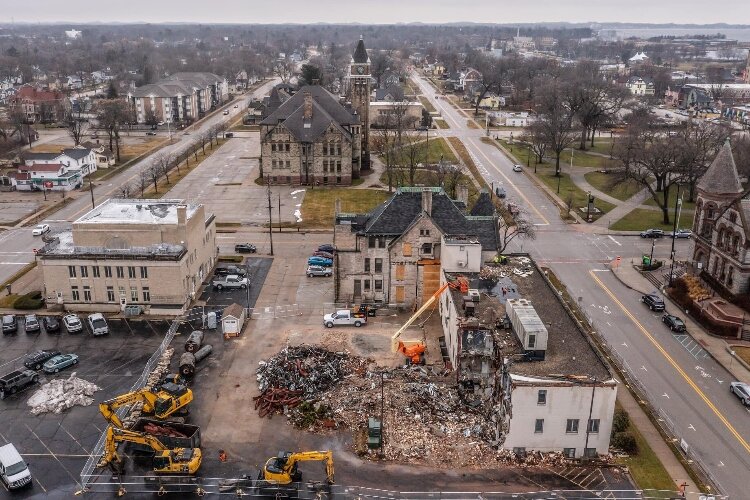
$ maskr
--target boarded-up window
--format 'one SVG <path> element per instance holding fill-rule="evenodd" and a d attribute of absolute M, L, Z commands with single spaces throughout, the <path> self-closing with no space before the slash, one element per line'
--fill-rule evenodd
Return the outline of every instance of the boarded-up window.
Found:
<path fill-rule="evenodd" d="M 404 264 L 397 264 L 395 268 L 395 279 L 398 280 L 404 280 L 405 268 Z"/>
<path fill-rule="evenodd" d="M 403 256 L 412 256 L 412 244 L 410 243 L 403 243 Z"/>
<path fill-rule="evenodd" d="M 405 299 L 405 287 L 403 286 L 395 286 L 396 303 L 403 303 Z"/>

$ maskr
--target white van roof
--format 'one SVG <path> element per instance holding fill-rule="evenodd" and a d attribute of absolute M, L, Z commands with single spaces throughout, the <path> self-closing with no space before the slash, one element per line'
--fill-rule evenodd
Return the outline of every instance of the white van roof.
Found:
<path fill-rule="evenodd" d="M 104 319 L 104 316 L 100 313 L 93 313 L 89 315 L 88 318 L 92 320 L 99 319 Z"/>
<path fill-rule="evenodd" d="M 0 447 L 0 460 L 4 465 L 9 466 L 20 462 L 23 460 L 21 456 L 16 449 L 14 445 L 11 443 Z"/>

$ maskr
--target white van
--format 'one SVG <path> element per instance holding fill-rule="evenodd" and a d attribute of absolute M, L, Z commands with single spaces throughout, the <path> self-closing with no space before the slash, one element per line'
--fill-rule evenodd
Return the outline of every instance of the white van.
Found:
<path fill-rule="evenodd" d="M 0 447 L 0 478 L 10 490 L 21 488 L 30 484 L 32 480 L 31 474 L 26 464 L 12 443 Z"/>
<path fill-rule="evenodd" d="M 104 317 L 101 313 L 93 313 L 88 316 L 87 320 L 92 333 L 95 336 L 105 335 L 105 334 L 109 333 L 108 325 Z"/>

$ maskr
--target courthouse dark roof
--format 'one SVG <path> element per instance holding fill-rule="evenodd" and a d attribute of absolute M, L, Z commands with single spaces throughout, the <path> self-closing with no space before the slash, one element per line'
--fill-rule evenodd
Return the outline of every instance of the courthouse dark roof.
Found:
<path fill-rule="evenodd" d="M 365 47 L 364 43 L 361 37 L 356 47 L 355 51 L 353 55 L 353 62 L 359 64 L 364 64 L 368 63 L 369 59 Z"/>
<path fill-rule="evenodd" d="M 700 179 L 697 185 L 698 189 L 710 194 L 733 194 L 737 195 L 743 192 L 735 162 L 733 156 L 729 140 L 727 140 L 705 173 Z"/>

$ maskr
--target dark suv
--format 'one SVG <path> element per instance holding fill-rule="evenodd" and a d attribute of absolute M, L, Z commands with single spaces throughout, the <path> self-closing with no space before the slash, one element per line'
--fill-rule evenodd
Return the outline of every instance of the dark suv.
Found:
<path fill-rule="evenodd" d="M 0 399 L 3 399 L 9 395 L 14 394 L 30 385 L 38 383 L 39 374 L 31 370 L 16 370 L 4 376 L 0 377 Z"/>
<path fill-rule="evenodd" d="M 55 351 L 41 350 L 30 354 L 26 356 L 24 362 L 24 366 L 29 369 L 40 370 L 45 362 L 51 358 L 62 353 Z"/>
<path fill-rule="evenodd" d="M 18 323 L 16 317 L 12 315 L 3 315 L 2 318 L 2 330 L 3 334 L 17 333 Z"/>
<path fill-rule="evenodd" d="M 231 265 L 226 267 L 216 267 L 215 274 L 219 276 L 236 275 L 240 275 L 238 276 L 244 277 L 247 273 L 246 269 L 241 267 Z"/>
<path fill-rule="evenodd" d="M 671 331 L 676 332 L 685 332 L 686 328 L 685 324 L 682 319 L 676 316 L 665 313 L 662 317 L 662 321 L 669 327 Z"/>
<path fill-rule="evenodd" d="M 654 311 L 661 312 L 665 310 L 665 305 L 663 299 L 658 295 L 654 293 L 645 295 L 641 296 L 641 301 L 648 306 L 650 310 Z"/>

